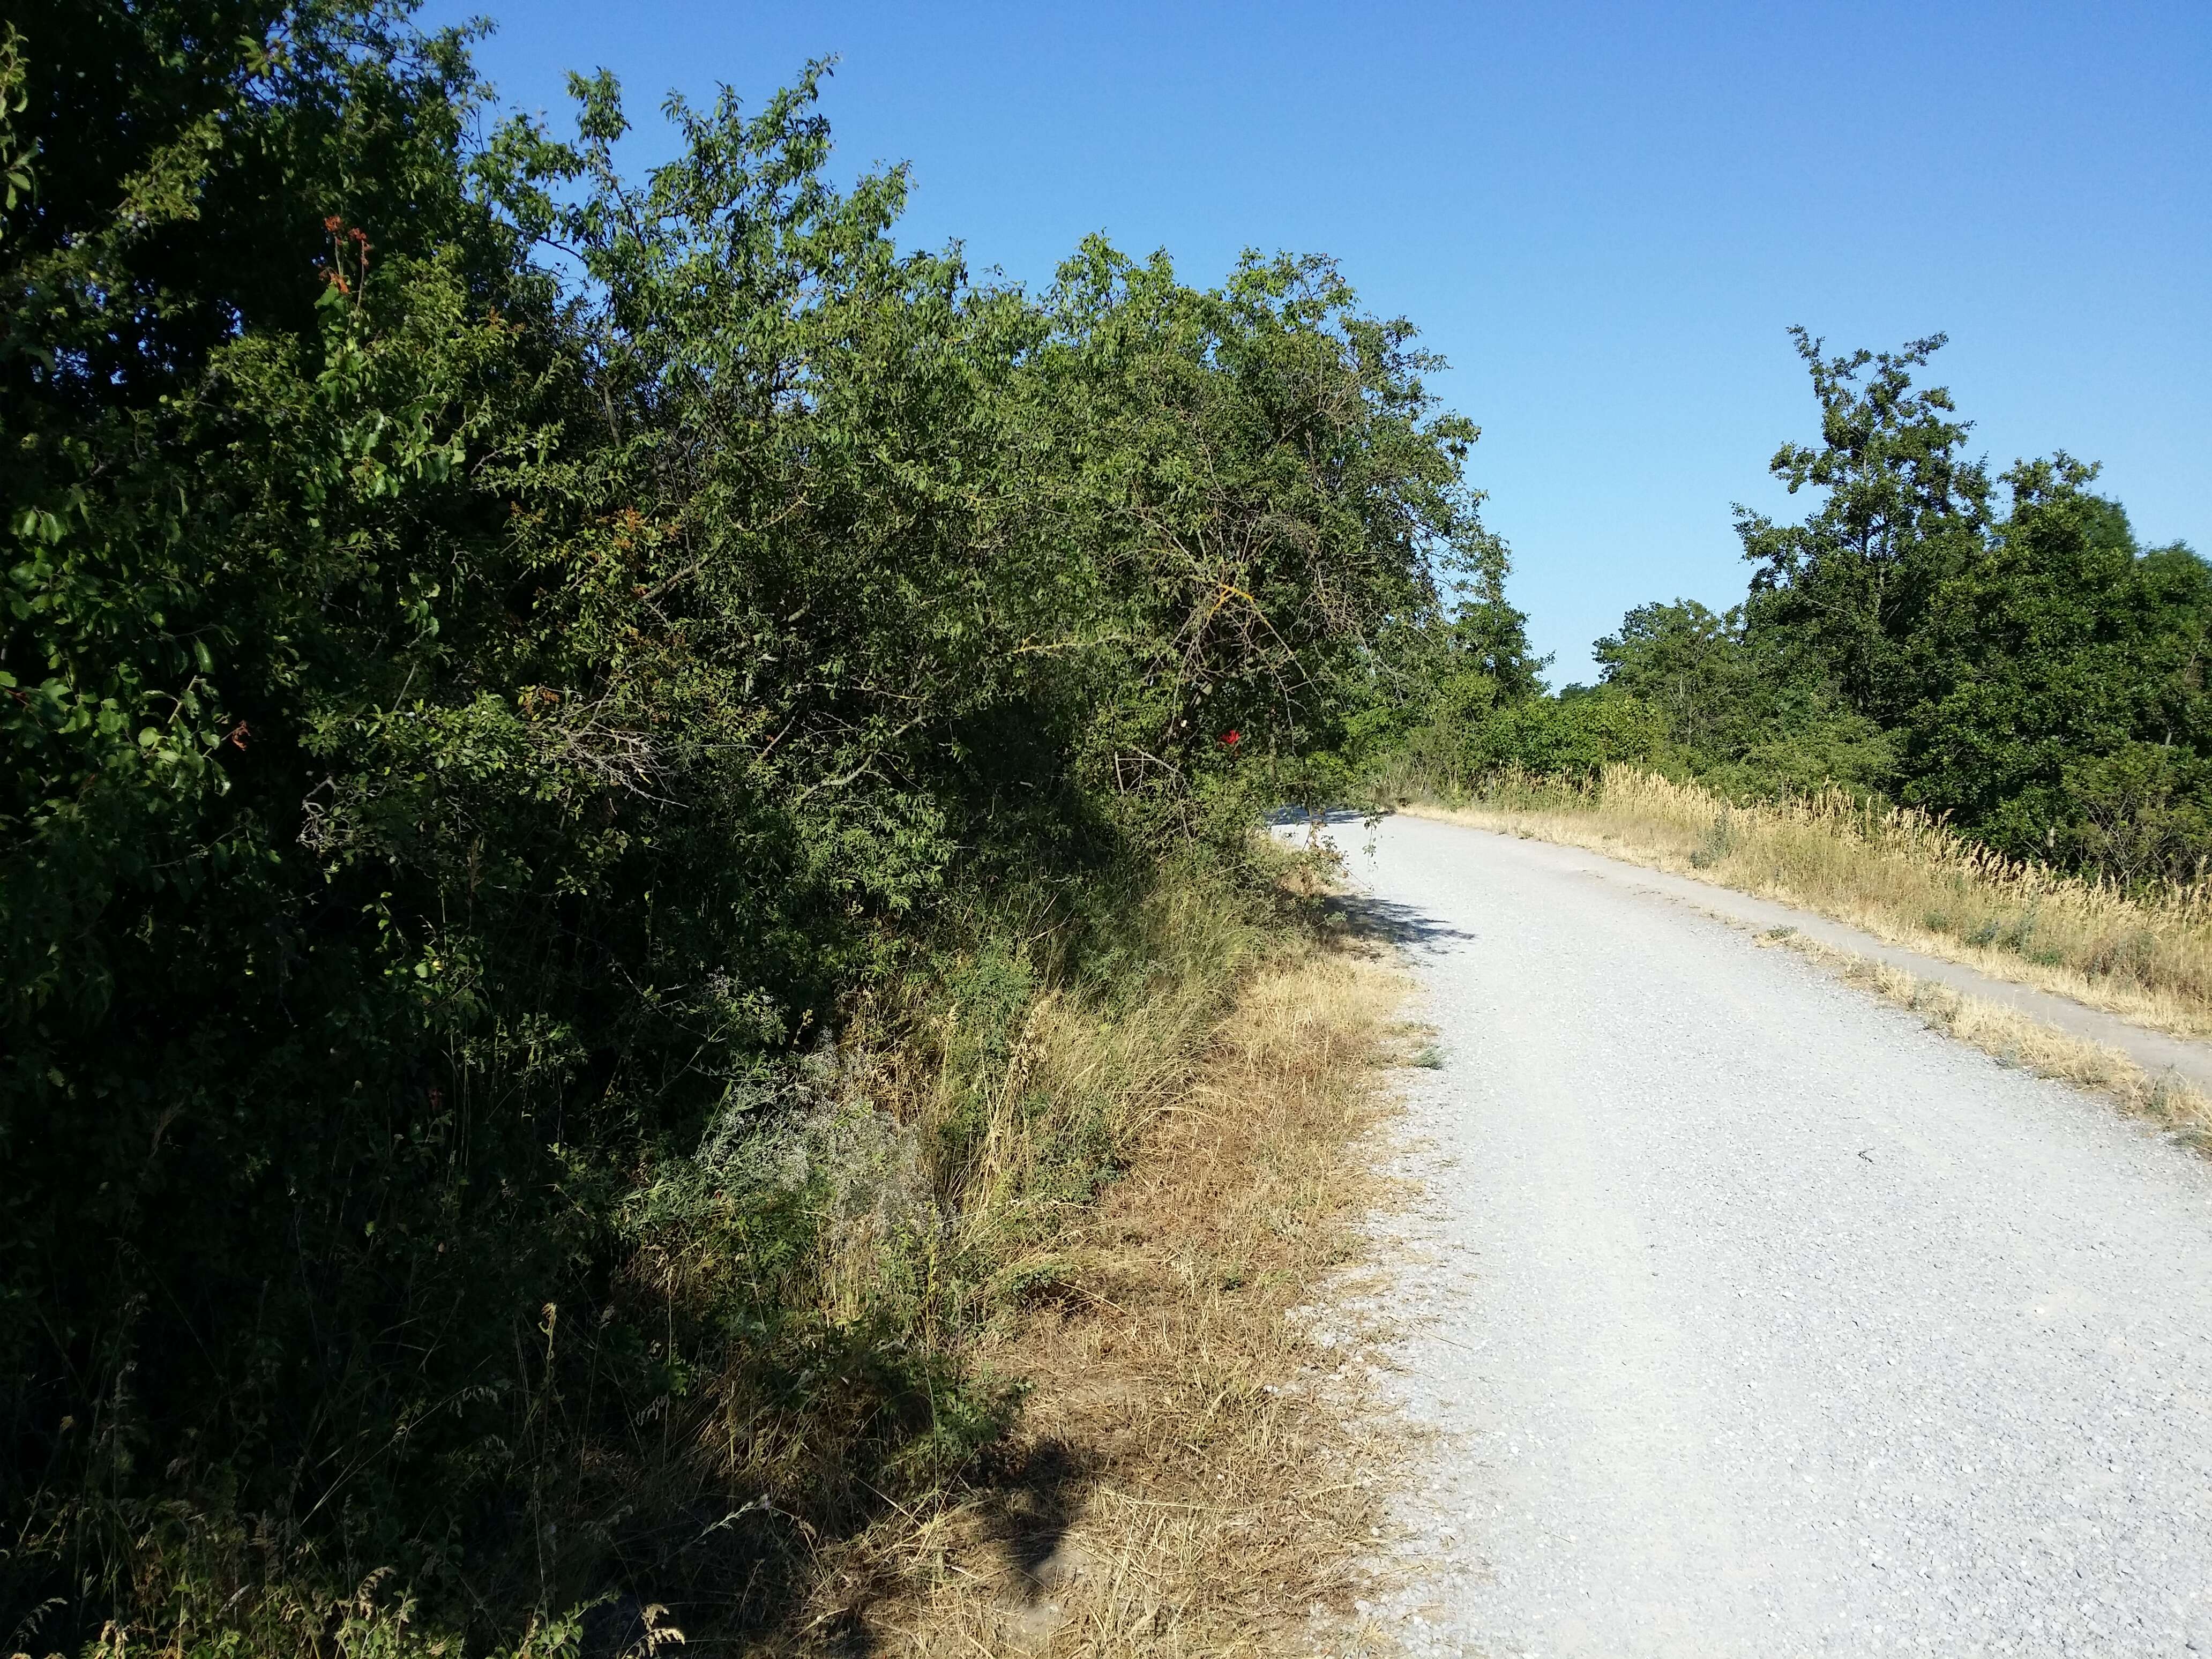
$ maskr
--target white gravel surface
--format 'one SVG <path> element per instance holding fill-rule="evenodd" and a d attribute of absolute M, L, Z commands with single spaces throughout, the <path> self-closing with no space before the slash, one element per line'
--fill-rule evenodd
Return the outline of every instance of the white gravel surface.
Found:
<path fill-rule="evenodd" d="M 1431 1428 L 1401 1506 L 1401 1586 L 1379 1592 L 1370 1614 L 1414 1651 L 1498 1656 L 2212 1655 L 2212 1165 L 2078 1092 L 2006 1067 L 1681 902 L 1591 872 L 1586 854 L 1401 817 L 1335 832 L 1370 904 L 1408 946 L 1444 1056 L 1441 1069 L 1413 1073 L 1401 1156 L 1423 1196 L 1389 1224 L 1398 1270 L 1381 1309 L 1398 1328 L 1383 1384 L 1403 1412 Z"/>

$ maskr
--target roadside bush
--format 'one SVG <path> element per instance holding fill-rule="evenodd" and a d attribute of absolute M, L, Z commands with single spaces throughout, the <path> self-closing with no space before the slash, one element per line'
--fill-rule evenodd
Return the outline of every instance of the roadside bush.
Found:
<path fill-rule="evenodd" d="M 0 672 L 0 937 L 8 968 L 0 1099 L 0 1395 L 7 1422 L 0 1625 L 44 1650 L 162 1637 L 181 1650 L 447 1643 L 550 1651 L 557 1616 L 604 1593 L 720 1632 L 777 1629 L 840 1534 L 951 1476 L 1002 1424 L 1011 1396 L 962 1365 L 997 1244 L 1109 1180 L 1271 914 L 1251 823 L 1335 732 L 1336 698 L 1381 626 L 1434 605 L 1425 552 L 1470 532 L 1462 423 L 1435 414 L 1405 325 L 1369 319 L 1325 261 L 1249 258 L 1216 290 L 1086 243 L 1045 295 L 973 283 L 956 254 L 898 251 L 899 171 L 833 186 L 815 70 L 758 109 L 673 106 L 678 159 L 632 180 L 611 160 L 626 121 L 611 82 L 579 80 L 576 140 L 490 116 L 459 33 L 425 37 L 376 0 L 195 0 L 169 8 L 37 0 L 15 9 L 5 161 L 28 179 L 0 223 L 7 615 Z M 1054 1020 L 1098 1035 L 1090 1069 L 1044 1066 Z"/>

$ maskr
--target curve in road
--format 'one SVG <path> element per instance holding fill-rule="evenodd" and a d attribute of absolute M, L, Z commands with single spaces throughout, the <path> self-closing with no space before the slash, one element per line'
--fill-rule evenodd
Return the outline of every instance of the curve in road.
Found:
<path fill-rule="evenodd" d="M 1408 945 L 1446 1060 L 1410 1086 L 1403 1156 L 1424 1197 L 1395 1221 L 1401 1266 L 1382 1304 L 1397 1330 L 1386 1383 L 1403 1413 L 1434 1429 L 1401 1506 L 1403 1583 L 1374 1610 L 1417 1651 L 1498 1655 L 2212 1654 L 2212 1167 L 2084 1095 L 2014 1070 L 1649 887 L 1601 878 L 1546 845 L 1397 817 L 1334 832 L 1367 901 Z"/>

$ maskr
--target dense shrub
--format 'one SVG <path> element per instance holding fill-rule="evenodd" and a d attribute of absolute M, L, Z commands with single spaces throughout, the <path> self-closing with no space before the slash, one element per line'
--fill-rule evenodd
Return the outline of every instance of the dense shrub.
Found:
<path fill-rule="evenodd" d="M 1216 290 L 1087 243 L 1046 295 L 972 282 L 957 256 L 899 251 L 900 172 L 833 186 L 814 71 L 759 109 L 672 107 L 682 154 L 641 180 L 617 175 L 616 88 L 580 81 L 574 142 L 487 112 L 460 35 L 421 36 L 377 0 L 33 0 L 15 8 L 0 367 L 9 565 L 0 687 L 0 919 L 8 972 L 0 1095 L 0 1497 L 13 1537 L 0 1576 L 15 1641 L 64 1647 L 112 1619 L 212 1635 L 255 1607 L 302 1630 L 361 1617 L 330 1597 L 378 1568 L 427 1620 L 502 1638 L 599 1590 L 688 1587 L 729 1628 L 781 1617 L 805 1550 L 967 1456 L 1000 1407 L 957 1365 L 963 1273 L 943 1241 L 987 1152 L 988 1103 L 1012 1087 L 1023 1008 L 1055 985 L 1110 1005 L 1176 958 L 1125 943 L 1170 869 L 1228 918 L 1257 903 L 1244 836 L 1278 776 L 1322 777 L 1378 636 L 1432 607 L 1427 550 L 1480 538 L 1458 468 L 1472 429 L 1431 410 L 1406 325 L 1368 319 L 1325 262 L 1249 258 Z M 1030 1180 L 1075 1199 L 1112 1171 L 1113 1139 L 1080 1110 L 1054 1109 Z M 915 1052 L 939 1066 L 927 1131 L 860 1085 L 867 1054 Z"/>

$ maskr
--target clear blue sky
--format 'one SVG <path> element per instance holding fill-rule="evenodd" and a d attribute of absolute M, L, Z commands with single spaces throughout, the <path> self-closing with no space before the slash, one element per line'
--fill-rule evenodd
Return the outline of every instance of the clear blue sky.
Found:
<path fill-rule="evenodd" d="M 724 82 L 752 103 L 815 55 L 841 58 L 826 99 L 843 170 L 906 160 L 918 187 L 905 235 L 916 246 L 962 240 L 973 264 L 1036 283 L 1092 229 L 1138 254 L 1167 247 L 1188 280 L 1214 282 L 1244 246 L 1334 254 L 1373 311 L 1410 316 L 1453 365 L 1437 389 L 1485 428 L 1472 470 L 1516 557 L 1513 592 L 1558 682 L 1589 676 L 1588 645 L 1634 602 L 1682 595 L 1732 604 L 1746 576 L 1729 526 L 1729 503 L 1784 504 L 1763 469 L 1779 439 L 1811 433 L 1811 402 L 1784 330 L 1799 321 L 1840 348 L 1949 332 L 1936 364 L 1996 464 L 2060 447 L 2094 460 L 2146 538 L 2212 541 L 2212 1 L 2146 3 L 1549 3 L 903 5 L 502 0 L 479 60 L 508 101 L 565 119 L 564 71 L 611 68 L 629 93 L 640 165 L 666 155 L 656 109 L 672 87 L 703 99 Z M 450 21 L 486 8 L 436 0 L 425 20 Z"/>

